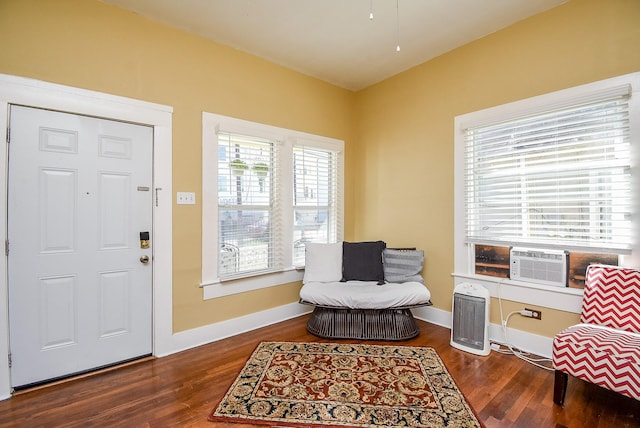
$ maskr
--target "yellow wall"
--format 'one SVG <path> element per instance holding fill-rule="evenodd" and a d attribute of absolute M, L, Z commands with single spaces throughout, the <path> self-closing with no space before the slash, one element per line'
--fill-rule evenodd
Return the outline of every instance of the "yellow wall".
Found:
<path fill-rule="evenodd" d="M 586 83 L 640 70 L 640 0 L 573 0 L 457 49 L 360 92 L 356 104 L 356 146 L 351 148 L 360 155 L 350 158 L 348 167 L 357 174 L 358 192 L 353 206 L 356 222 L 353 234 L 359 239 L 381 236 L 394 246 L 416 246 L 425 249 L 425 278 L 431 289 L 435 307 L 450 311 L 453 286 L 453 214 L 454 116 Z M 577 321 L 577 315 L 537 307 L 542 310 L 543 321 L 536 321 L 513 317 L 508 326 L 551 337 L 562 327 Z M 522 303 L 504 302 L 504 313 L 524 308 Z M 498 301 L 492 303 L 492 322 L 499 324 Z"/>
<path fill-rule="evenodd" d="M 0 73 L 16 75 L 139 99 L 173 106 L 173 187 L 175 191 L 196 191 L 198 203 L 201 194 L 202 112 L 206 111 L 344 140 L 346 145 L 351 144 L 354 93 L 232 49 L 151 21 L 132 13 L 97 1 L 77 0 L 0 0 Z M 201 280 L 201 206 L 199 202 L 196 206 L 182 205 L 173 207 L 173 277 L 174 331 L 182 331 L 297 301 L 299 284 L 288 284 L 264 290 L 202 302 L 202 291 L 198 286 Z"/>
<path fill-rule="evenodd" d="M 101 2 L 89 0 L 0 0 L 0 73 L 29 77 L 173 106 L 173 185 L 175 191 L 195 191 L 199 200 L 201 193 L 201 112 L 206 111 L 344 140 L 346 155 L 345 239 L 383 239 L 393 246 L 415 246 L 426 249 L 425 275 L 436 307 L 449 311 L 451 303 L 453 259 L 453 119 L 456 115 L 608 77 L 640 70 L 640 2 L 636 0 L 574 0 L 451 52 L 358 93 L 347 91 L 257 58 L 149 20 Z M 202 302 L 201 281 L 201 204 L 193 206 L 174 206 L 173 240 L 174 244 L 173 279 L 174 331 L 186 330 L 297 301 L 298 283 Z M 576 316 L 543 309 L 543 321 L 514 327 L 550 336 Z M 522 307 L 505 301 L 506 311 Z"/>

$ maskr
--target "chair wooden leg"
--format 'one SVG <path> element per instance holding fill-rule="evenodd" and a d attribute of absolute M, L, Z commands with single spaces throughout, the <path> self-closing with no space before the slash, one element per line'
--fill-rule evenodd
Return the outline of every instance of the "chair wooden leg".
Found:
<path fill-rule="evenodd" d="M 558 370 L 555 370 L 554 388 L 554 392 L 553 399 L 554 403 L 558 405 L 563 405 L 565 398 L 568 379 L 568 374 Z"/>

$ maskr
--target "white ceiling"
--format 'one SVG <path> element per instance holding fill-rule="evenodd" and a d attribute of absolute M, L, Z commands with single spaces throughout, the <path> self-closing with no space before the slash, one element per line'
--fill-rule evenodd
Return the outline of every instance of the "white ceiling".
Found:
<path fill-rule="evenodd" d="M 359 90 L 523 19 L 564 3 L 569 0 L 102 0 L 108 3 L 136 12 L 151 19 L 207 38 L 350 90 Z M 369 19 L 371 8 L 374 18 Z M 399 42 L 400 52 L 395 50 Z"/>

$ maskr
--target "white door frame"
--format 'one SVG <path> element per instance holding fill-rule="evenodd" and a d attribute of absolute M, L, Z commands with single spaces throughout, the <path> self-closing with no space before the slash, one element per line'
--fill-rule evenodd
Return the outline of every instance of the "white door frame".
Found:
<path fill-rule="evenodd" d="M 172 153 L 172 107 L 86 90 L 19 77 L 0 74 L 0 133 L 7 135 L 9 104 L 17 104 L 150 125 L 154 127 L 153 183 L 154 187 L 153 226 L 154 235 L 153 292 L 153 355 L 162 356 L 174 352 L 172 341 Z M 7 256 L 0 258 L 0 400 L 11 397 L 10 374 L 8 359 L 9 345 Z M 7 241 L 7 183 L 8 153 L 7 138 L 3 137 L 0 142 L 0 243 Z"/>

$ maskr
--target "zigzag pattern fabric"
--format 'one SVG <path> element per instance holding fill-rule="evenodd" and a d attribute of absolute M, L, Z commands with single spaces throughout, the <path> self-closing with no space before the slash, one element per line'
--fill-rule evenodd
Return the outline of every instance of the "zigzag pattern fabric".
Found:
<path fill-rule="evenodd" d="M 619 332 L 604 327 L 579 324 L 564 330 L 554 338 L 553 347 L 553 362 L 554 368 L 579 378 L 617 392 L 640 401 L 640 335 Z"/>
<path fill-rule="evenodd" d="M 598 265 L 588 266 L 581 316 L 581 322 L 586 323 L 603 325 L 617 329 L 640 333 L 640 271 L 635 269 Z"/>
<path fill-rule="evenodd" d="M 614 391 L 640 401 L 640 278 L 640 270 L 602 265 L 593 265 L 588 267 L 580 324 L 569 327 L 556 335 L 553 342 L 553 365 L 555 369 Z"/>

